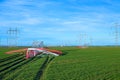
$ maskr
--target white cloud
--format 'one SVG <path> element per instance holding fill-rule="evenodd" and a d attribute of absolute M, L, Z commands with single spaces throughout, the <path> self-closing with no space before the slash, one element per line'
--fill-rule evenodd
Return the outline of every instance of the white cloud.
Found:
<path fill-rule="evenodd" d="M 80 33 L 84 33 L 84 32 L 92 34 L 96 36 L 98 34 L 99 36 L 99 33 L 104 34 L 104 32 L 107 32 L 107 30 L 111 24 L 112 21 L 112 23 L 117 20 L 118 21 L 120 21 L 120 17 L 119 13 L 115 13 L 107 7 L 107 8 L 103 6 L 99 6 L 93 7 L 95 6 L 90 6 L 82 5 L 84 6 L 78 5 L 71 5 L 67 4 L 67 5 L 60 6 L 62 3 L 62 1 L 56 2 L 58 1 L 52 1 L 28 0 L 13 0 L 7 1 L 5 2 L 0 5 L 1 8 L 0 9 L 1 10 L 0 15 L 0 25 L 4 26 L 5 27 L 15 26 L 19 27 L 18 25 L 22 26 L 20 27 L 23 33 L 21 34 L 23 38 L 37 38 L 46 37 L 54 39 L 71 39 L 71 36 L 74 37 Z M 67 0 L 71 2 L 75 2 L 78 0 Z M 108 2 L 109 3 L 110 3 L 109 0 L 107 0 Z M 1 27 L 0 29 L 2 29 Z M 106 37 L 106 34 L 105 35 Z"/>
<path fill-rule="evenodd" d="M 0 24 L 0 25 L 4 26 L 11 25 L 17 25 L 15 24 L 22 25 L 37 25 L 42 23 L 42 20 L 38 18 L 29 18 L 20 20 L 15 20 L 7 21 L 9 20 L 5 21 L 1 21 Z"/>
<path fill-rule="evenodd" d="M 43 22 L 39 19 L 35 18 L 30 18 L 26 19 L 17 21 L 13 21 L 13 23 L 20 24 L 32 25 L 36 25 L 41 23 Z"/>

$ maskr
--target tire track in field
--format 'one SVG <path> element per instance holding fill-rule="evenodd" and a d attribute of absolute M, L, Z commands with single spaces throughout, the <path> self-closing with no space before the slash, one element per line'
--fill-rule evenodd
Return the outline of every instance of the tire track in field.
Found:
<path fill-rule="evenodd" d="M 24 58 L 24 56 L 20 56 L 20 57 L 14 59 L 8 62 L 1 64 L 0 67 L 6 66 L 10 64 L 23 58 Z"/>
<path fill-rule="evenodd" d="M 2 59 L 0 59 L 0 63 L 11 60 L 12 59 L 21 55 L 24 55 L 22 54 L 16 54 Z"/>
<path fill-rule="evenodd" d="M 16 77 L 20 75 L 23 71 L 22 69 L 19 69 L 17 73 L 14 74 L 16 75 L 14 75 L 9 79 L 13 80 L 17 78 Z M 30 62 L 34 62 L 38 60 L 40 58 L 36 58 L 36 59 L 30 61 L 26 63 L 25 64 L 25 65 L 29 63 Z M 22 66 L 24 66 L 23 64 Z M 15 71 L 17 71 L 16 69 Z"/>
<path fill-rule="evenodd" d="M 54 58 L 55 57 L 50 58 L 49 54 L 46 58 L 46 59 L 43 63 L 41 67 L 40 66 L 39 70 L 33 80 L 40 80 L 42 77 L 45 70 L 47 66 Z"/>
<path fill-rule="evenodd" d="M 14 71 L 17 71 L 17 72 L 15 72 L 17 74 L 14 75 L 10 78 L 11 80 L 15 80 L 17 76 L 18 77 L 25 70 L 19 69 L 19 70 L 18 69 Z M 35 62 L 35 61 L 40 60 L 38 58 L 35 58 L 35 59 L 28 62 Z M 25 64 L 23 67 L 25 67 L 26 66 L 26 64 L 29 64 L 27 63 Z M 18 71 L 17 70 L 18 70 Z"/>
<path fill-rule="evenodd" d="M 18 64 L 24 61 L 26 59 L 23 58 L 10 65 L 0 70 L 0 72 L 2 72 L 16 65 L 17 64 Z"/>
<path fill-rule="evenodd" d="M 35 57 L 31 58 L 29 60 L 25 60 L 20 63 L 22 64 L 18 63 L 20 64 L 17 64 L 11 68 L 7 71 L 3 72 L 0 76 L 0 80 L 3 80 L 4 76 L 5 75 L 13 72 L 20 67 L 25 65 L 29 63 L 30 62 L 35 60 Z"/>

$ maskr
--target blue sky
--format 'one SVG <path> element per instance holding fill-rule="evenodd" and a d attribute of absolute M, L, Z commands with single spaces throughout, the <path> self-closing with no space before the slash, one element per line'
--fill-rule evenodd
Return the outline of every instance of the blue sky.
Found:
<path fill-rule="evenodd" d="M 114 27 L 116 22 L 119 23 L 120 21 L 120 8 L 119 10 L 120 5 L 120 1 L 118 0 L 0 0 L 0 35 L 2 44 L 6 44 L 6 40 L 8 36 L 6 33 L 9 28 L 18 28 L 20 32 L 19 35 L 19 45 L 28 45 L 32 44 L 32 42 L 36 40 L 43 41 L 47 45 L 58 45 L 62 44 L 67 45 L 83 45 L 84 43 L 88 44 L 97 45 L 112 45 L 115 43 L 114 38 L 114 31 L 112 27 Z"/>

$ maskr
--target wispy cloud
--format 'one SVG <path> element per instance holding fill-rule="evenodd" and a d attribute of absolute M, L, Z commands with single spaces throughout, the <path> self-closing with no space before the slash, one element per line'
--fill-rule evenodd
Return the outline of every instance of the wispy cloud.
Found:
<path fill-rule="evenodd" d="M 49 43 L 53 41 L 53 42 L 58 40 L 62 41 L 63 40 L 69 40 L 74 41 L 78 39 L 78 37 L 75 37 L 81 33 L 87 33 L 91 36 L 96 37 L 94 38 L 97 43 L 99 36 L 101 39 L 108 38 L 108 34 L 109 34 L 111 25 L 113 26 L 113 23 L 117 21 L 119 22 L 120 20 L 120 11 L 117 9 L 114 10 L 114 8 L 118 5 L 119 1 L 105 0 L 96 1 L 96 0 L 71 0 L 67 0 L 63 1 L 59 0 L 56 1 L 56 0 L 47 1 L 43 0 L 13 0 L 7 1 L 9 0 L 5 0 L 1 2 L 0 3 L 0 25 L 1 25 L 0 29 L 8 30 L 6 29 L 10 27 L 19 27 L 20 30 L 21 28 L 21 33 L 20 35 L 22 40 L 32 39 L 30 40 L 37 39 L 43 39 L 49 42 Z"/>

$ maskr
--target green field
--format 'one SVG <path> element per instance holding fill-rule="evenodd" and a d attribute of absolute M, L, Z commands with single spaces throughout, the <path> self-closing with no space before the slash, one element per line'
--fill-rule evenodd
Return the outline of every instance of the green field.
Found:
<path fill-rule="evenodd" d="M 51 49 L 54 49 L 61 50 L 63 53 L 64 54 L 58 57 L 54 57 L 50 55 L 47 56 L 42 58 L 39 56 L 27 60 L 23 57 L 26 55 L 22 54 L 16 54 L 8 55 L 3 53 L 12 49 L 5 48 L 1 48 L 0 53 L 0 80 L 120 80 L 120 47 L 92 47 L 86 48 L 68 47 L 51 47 Z"/>

